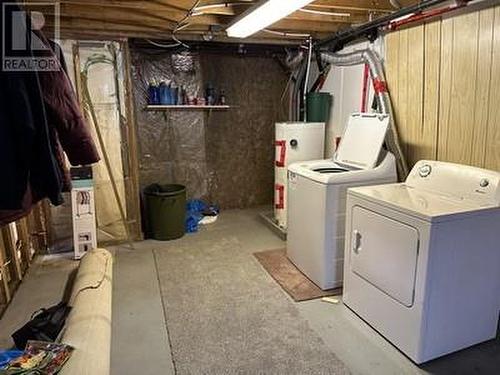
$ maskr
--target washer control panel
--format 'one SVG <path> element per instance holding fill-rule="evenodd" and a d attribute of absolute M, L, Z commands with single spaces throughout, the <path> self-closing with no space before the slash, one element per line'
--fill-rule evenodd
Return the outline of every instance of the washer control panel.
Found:
<path fill-rule="evenodd" d="M 416 163 L 406 180 L 406 185 L 414 187 L 433 191 L 455 199 L 470 199 L 478 201 L 482 204 L 500 206 L 500 173 L 498 172 L 469 166 L 444 162 L 423 160 Z"/>

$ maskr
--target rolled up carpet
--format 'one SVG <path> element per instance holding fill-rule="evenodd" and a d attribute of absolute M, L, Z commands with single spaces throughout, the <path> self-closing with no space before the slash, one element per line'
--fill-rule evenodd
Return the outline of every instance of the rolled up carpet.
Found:
<path fill-rule="evenodd" d="M 112 298 L 112 268 L 113 258 L 110 252 L 104 249 L 96 249 L 89 251 L 82 259 L 74 283 L 69 303 L 72 307 L 61 336 L 61 342 L 72 346 L 76 349 L 60 373 L 64 375 L 76 374 L 83 375 L 108 375 L 110 371 Z"/>

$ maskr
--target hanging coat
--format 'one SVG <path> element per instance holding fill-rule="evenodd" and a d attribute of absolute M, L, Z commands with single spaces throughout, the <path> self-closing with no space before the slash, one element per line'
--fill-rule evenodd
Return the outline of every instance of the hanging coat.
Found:
<path fill-rule="evenodd" d="M 25 211 L 30 200 L 34 202 L 48 197 L 52 203 L 57 205 L 63 202 L 61 193 L 64 185 L 64 173 L 58 153 L 58 141 L 73 165 L 90 164 L 99 161 L 97 150 L 81 111 L 70 81 L 61 65 L 57 71 L 32 71 L 12 72 L 0 70 L 0 162 L 4 182 L 0 184 L 0 223 L 5 223 L 1 216 L 13 218 L 12 211 Z M 9 27 L 1 27 L 1 40 L 12 37 Z M 47 40 L 42 36 L 40 37 L 49 45 Z M 2 15 L 8 20 L 9 14 Z"/>

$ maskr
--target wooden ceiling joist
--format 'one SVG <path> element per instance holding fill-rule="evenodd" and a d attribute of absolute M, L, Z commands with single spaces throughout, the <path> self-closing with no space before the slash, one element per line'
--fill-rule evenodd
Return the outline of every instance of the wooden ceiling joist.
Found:
<path fill-rule="evenodd" d="M 185 19 L 188 12 L 195 4 L 196 0 L 61 0 L 60 5 L 61 34 L 65 36 L 70 35 L 84 38 L 101 33 L 109 38 L 136 37 L 151 37 L 167 40 L 171 39 L 172 32 L 178 28 L 179 22 Z M 394 10 L 389 0 L 316 0 L 304 8 L 309 11 L 298 11 L 270 26 L 269 29 L 288 34 L 309 34 L 315 37 L 325 36 L 350 25 L 366 22 L 371 18 L 385 14 Z M 198 3 L 201 8 L 193 13 L 182 29 L 186 34 L 201 37 L 209 31 L 216 37 L 241 42 L 226 37 L 224 30 L 233 19 L 257 2 L 257 0 L 202 0 Z M 262 32 L 252 37 L 252 39 L 280 39 L 275 35 Z M 419 0 L 399 0 L 405 6 Z M 47 4 L 47 0 L 31 0 L 30 2 L 43 2 Z M 283 41 L 291 38 L 283 35 Z"/>

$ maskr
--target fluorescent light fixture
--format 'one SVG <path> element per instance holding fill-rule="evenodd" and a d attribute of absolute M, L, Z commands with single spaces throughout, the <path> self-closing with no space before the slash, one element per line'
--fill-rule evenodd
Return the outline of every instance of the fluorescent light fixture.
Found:
<path fill-rule="evenodd" d="M 228 27 L 226 31 L 228 36 L 238 38 L 245 38 L 269 26 L 312 2 L 314 0 L 267 0 L 246 12 L 234 23 Z"/>

